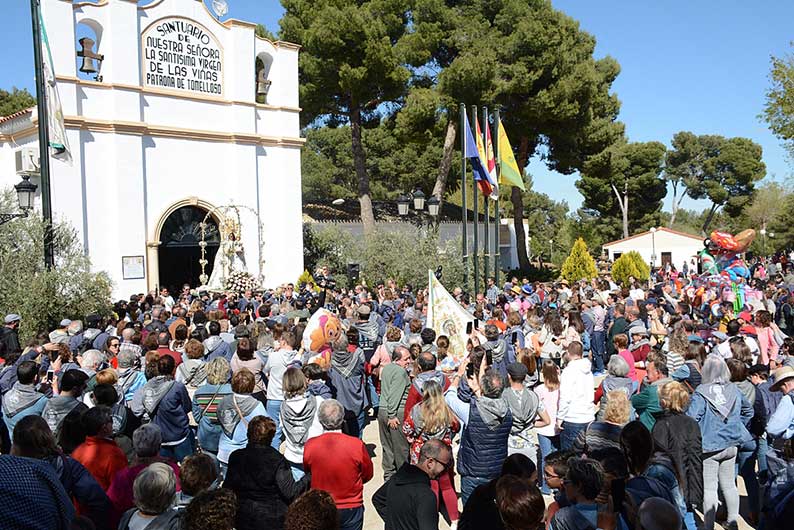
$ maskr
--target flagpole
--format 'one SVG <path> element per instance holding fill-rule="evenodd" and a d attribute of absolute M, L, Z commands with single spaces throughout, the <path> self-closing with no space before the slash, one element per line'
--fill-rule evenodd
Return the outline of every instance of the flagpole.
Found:
<path fill-rule="evenodd" d="M 493 274 L 495 285 L 499 286 L 499 279 L 501 252 L 500 243 L 500 220 L 499 201 L 502 192 L 500 191 L 496 201 L 495 214 L 495 229 L 494 240 L 496 252 L 494 260 L 494 267 Z M 501 173 L 501 165 L 499 162 L 499 135 L 500 113 L 498 107 L 494 112 L 494 121 L 492 138 L 494 154 L 494 158 L 496 162 L 497 184 L 499 184 L 499 180 Z"/>
<path fill-rule="evenodd" d="M 39 0 L 31 0 L 31 9 L 37 102 L 38 126 L 42 211 L 44 226 L 44 256 L 46 269 L 51 270 L 54 266 L 54 258 L 52 224 L 52 209 L 50 187 L 49 144 L 49 137 L 47 107 L 47 96 L 44 75 L 42 69 L 43 60 L 42 53 Z"/>
<path fill-rule="evenodd" d="M 468 227 L 467 194 L 466 161 L 465 151 L 466 137 L 465 132 L 466 110 L 465 103 L 460 103 L 460 117 L 461 123 L 459 128 L 461 140 L 461 184 L 462 206 L 462 248 L 463 270 L 463 288 L 468 290 L 468 239 L 467 235 Z"/>
<path fill-rule="evenodd" d="M 487 285 L 487 277 L 489 276 L 491 248 L 489 244 L 490 220 L 490 205 L 491 199 L 483 195 L 485 219 L 484 232 L 484 256 L 483 279 L 483 285 Z M 488 114 L 487 107 L 483 107 L 482 112 L 482 140 L 486 155 L 486 164 L 488 164 L 488 145 L 487 140 L 488 126 Z M 488 171 L 487 165 L 485 170 Z"/>
<path fill-rule="evenodd" d="M 476 294 L 479 293 L 479 211 L 478 187 L 476 178 L 473 178 L 473 193 L 474 215 L 473 254 L 474 293 L 474 297 L 476 300 Z M 477 107 L 472 105 L 472 123 L 477 124 Z"/>

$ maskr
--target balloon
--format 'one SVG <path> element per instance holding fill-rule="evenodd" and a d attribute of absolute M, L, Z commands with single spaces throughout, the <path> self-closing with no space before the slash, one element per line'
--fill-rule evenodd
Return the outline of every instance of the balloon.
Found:
<path fill-rule="evenodd" d="M 317 363 L 326 368 L 330 365 L 331 345 L 343 332 L 341 323 L 337 316 L 326 309 L 322 308 L 316 311 L 308 321 L 302 337 L 302 342 L 305 351 L 316 352 L 320 354 L 320 358 Z"/>
<path fill-rule="evenodd" d="M 739 245 L 736 240 L 731 234 L 723 232 L 713 231 L 710 235 L 710 239 L 712 243 L 716 244 L 718 248 L 725 250 L 732 251 L 736 251 Z"/>
<path fill-rule="evenodd" d="M 749 248 L 756 236 L 755 230 L 751 229 L 746 229 L 739 233 L 734 238 L 738 245 L 736 252 L 739 253 L 744 253 Z"/>

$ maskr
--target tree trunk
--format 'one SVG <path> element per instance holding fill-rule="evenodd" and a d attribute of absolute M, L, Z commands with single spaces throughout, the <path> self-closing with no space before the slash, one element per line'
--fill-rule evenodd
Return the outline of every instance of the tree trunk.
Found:
<path fill-rule="evenodd" d="M 520 188 L 513 186 L 511 192 L 511 202 L 513 206 L 514 227 L 516 236 L 516 247 L 519 265 L 519 268 L 525 270 L 529 269 L 530 265 L 526 247 L 526 236 L 523 223 L 523 197 Z M 519 143 L 519 150 L 518 165 L 522 172 L 528 161 L 530 144 L 528 136 L 521 136 Z"/>
<path fill-rule="evenodd" d="M 446 184 L 451 165 L 454 149 L 454 145 L 457 131 L 455 118 L 449 117 L 444 141 L 442 158 L 440 162 L 438 172 L 432 194 L 439 200 L 439 212 L 443 201 L 446 188 Z"/>
<path fill-rule="evenodd" d="M 719 207 L 715 202 L 712 206 L 702 228 L 703 234 L 707 234 L 709 226 L 713 219 L 713 217 Z"/>
<path fill-rule="evenodd" d="M 623 238 L 628 238 L 628 194 L 626 189 L 622 197 L 614 184 L 611 184 L 612 189 L 617 199 L 618 204 L 621 210 L 622 215 L 623 233 Z"/>
<path fill-rule="evenodd" d="M 364 235 L 368 236 L 374 233 L 375 229 L 375 222 L 370 192 L 369 178 L 366 169 L 366 156 L 363 148 L 361 132 L 361 111 L 358 105 L 352 104 L 350 114 L 352 149 L 355 170 L 358 183 L 358 189 L 360 205 L 360 215 L 363 227 Z"/>

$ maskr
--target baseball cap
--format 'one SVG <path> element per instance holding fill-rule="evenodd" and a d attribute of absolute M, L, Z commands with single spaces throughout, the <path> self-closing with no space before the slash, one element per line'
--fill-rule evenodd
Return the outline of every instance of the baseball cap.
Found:
<path fill-rule="evenodd" d="M 62 319 L 59 325 L 62 327 L 66 327 L 70 325 L 72 321 L 69 319 Z"/>
<path fill-rule="evenodd" d="M 4 321 L 5 324 L 8 324 L 22 320 L 21 319 L 21 317 L 17 314 L 13 314 L 13 313 L 5 316 Z"/>

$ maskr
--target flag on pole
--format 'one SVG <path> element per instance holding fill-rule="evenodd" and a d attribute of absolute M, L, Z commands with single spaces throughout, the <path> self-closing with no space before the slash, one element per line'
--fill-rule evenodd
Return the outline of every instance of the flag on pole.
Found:
<path fill-rule="evenodd" d="M 474 316 L 463 308 L 447 290 L 436 277 L 432 270 L 428 270 L 428 277 L 429 302 L 427 310 L 427 325 L 441 335 L 446 335 L 450 341 L 449 353 L 457 361 L 461 361 L 466 354 L 466 346 L 468 338 L 466 331 L 467 324 L 474 321 Z"/>
<path fill-rule="evenodd" d="M 482 193 L 486 196 L 490 196 L 494 188 L 496 183 L 492 181 L 488 172 L 484 156 L 484 150 L 478 147 L 478 142 L 481 146 L 481 135 L 477 136 L 478 140 L 476 142 L 467 117 L 464 121 L 464 128 L 465 142 L 464 157 L 470 159 L 474 178 L 478 185 Z"/>
<path fill-rule="evenodd" d="M 494 190 L 490 197 L 494 200 L 499 200 L 499 181 L 496 174 L 496 161 L 493 155 L 493 142 L 491 139 L 491 127 L 485 127 L 485 162 L 488 166 L 488 175 L 490 175 Z"/>
<path fill-rule="evenodd" d="M 40 37 L 42 45 L 42 69 L 45 85 L 45 93 L 48 122 L 49 144 L 52 156 L 72 165 L 72 160 L 65 127 L 63 112 L 58 91 L 50 48 L 44 21 L 39 8 L 38 14 L 40 23 Z M 42 156 L 47 156 L 43 152 Z"/>
<path fill-rule="evenodd" d="M 514 156 L 510 143 L 503 125 L 500 120 L 498 127 L 499 154 L 500 174 L 500 179 L 501 183 L 519 187 L 522 191 L 526 191 L 522 172 L 519 168 Z"/>

